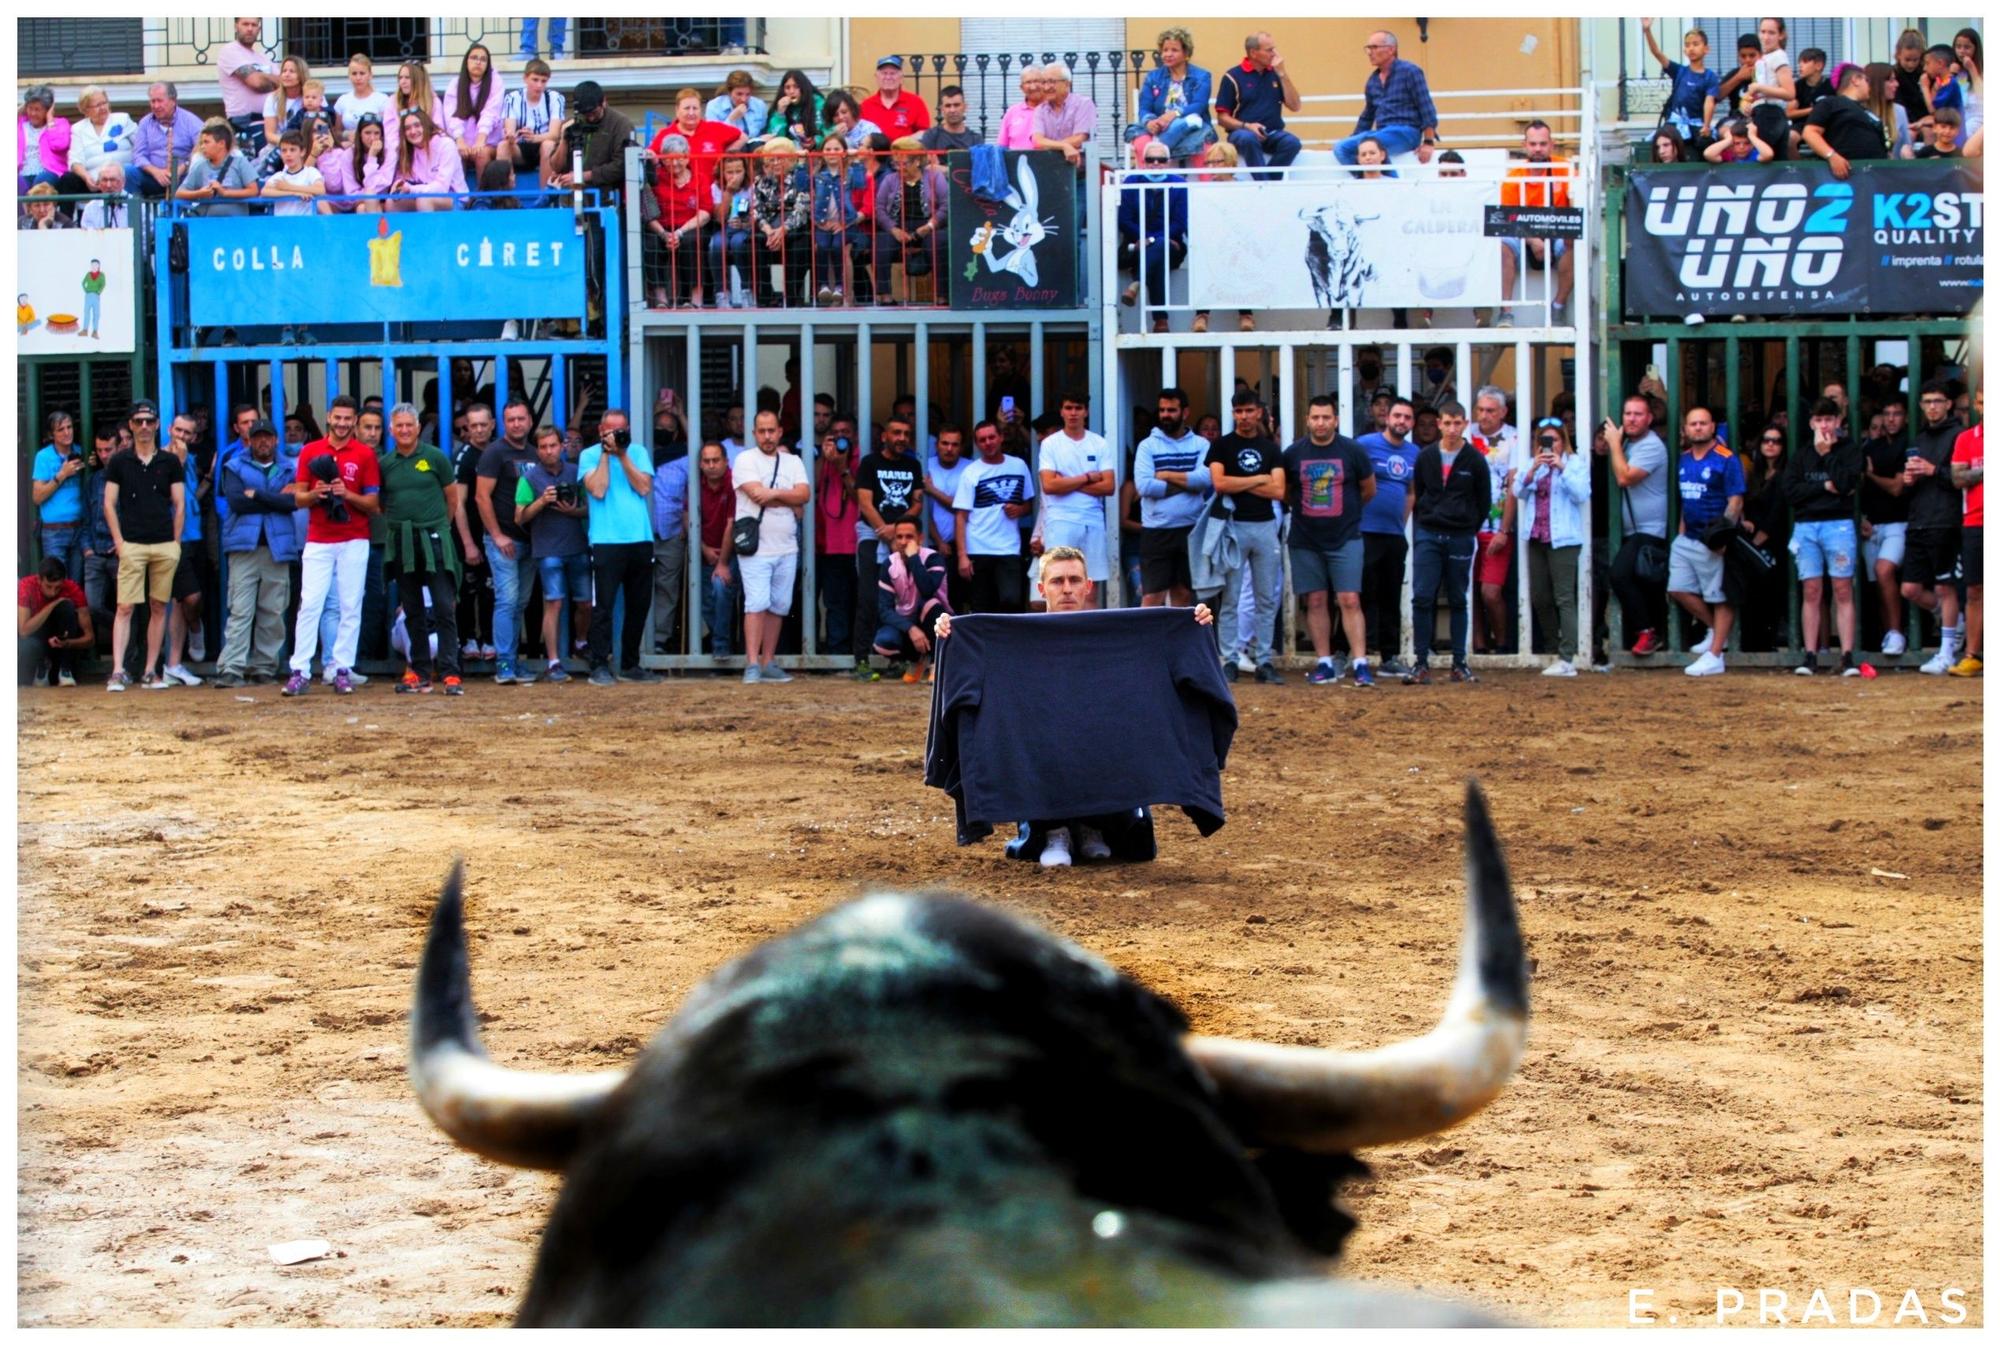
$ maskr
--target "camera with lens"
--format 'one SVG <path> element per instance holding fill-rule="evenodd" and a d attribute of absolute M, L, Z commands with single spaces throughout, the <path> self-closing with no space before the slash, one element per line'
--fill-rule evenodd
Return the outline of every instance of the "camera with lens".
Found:
<path fill-rule="evenodd" d="M 339 480 L 338 466 L 331 454 L 321 453 L 308 460 L 307 467 L 311 475 L 321 482 L 332 484 Z M 346 523 L 350 517 L 350 512 L 342 499 L 335 497 L 324 501 L 327 519 L 334 523 Z"/>
<path fill-rule="evenodd" d="M 564 131 L 564 150 L 566 155 L 582 151 L 586 148 L 588 141 L 600 128 L 599 124 L 591 122 L 580 116 L 572 118 L 567 124 Z"/>
<path fill-rule="evenodd" d="M 609 443 L 619 451 L 624 451 L 630 448 L 634 441 L 629 428 L 609 431 L 607 437 Z"/>
<path fill-rule="evenodd" d="M 555 487 L 555 502 L 561 506 L 571 508 L 576 507 L 579 502 L 579 493 L 578 486 L 573 483 L 558 483 Z"/>

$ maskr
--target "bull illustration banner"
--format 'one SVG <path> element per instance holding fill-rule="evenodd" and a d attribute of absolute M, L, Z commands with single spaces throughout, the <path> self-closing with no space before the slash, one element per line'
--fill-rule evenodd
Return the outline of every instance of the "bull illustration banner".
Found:
<path fill-rule="evenodd" d="M 1488 306 L 1502 302 L 1499 240 L 1484 237 L 1485 207 L 1497 199 L 1499 183 L 1472 181 L 1338 180 L 1275 182 L 1203 182 L 1197 177 L 1188 185 L 1189 303 L 1197 308 L 1308 309 Z"/>
<path fill-rule="evenodd" d="M 1983 175 L 1979 161 L 1855 163 L 1845 182 L 1816 160 L 1767 165 L 1651 168 L 1632 173 L 1623 205 L 1627 240 L 1624 298 L 1627 316 L 1831 315 L 1852 313 L 1959 314 L 1970 310 L 1983 293 Z"/>

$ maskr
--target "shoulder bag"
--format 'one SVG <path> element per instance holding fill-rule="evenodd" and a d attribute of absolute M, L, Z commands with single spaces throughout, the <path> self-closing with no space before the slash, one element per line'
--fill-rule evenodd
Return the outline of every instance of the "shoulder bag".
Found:
<path fill-rule="evenodd" d="M 740 557 L 755 555 L 759 544 L 761 519 L 768 505 L 760 508 L 756 516 L 735 519 L 732 526 L 732 539 L 734 554 Z M 782 448 L 778 455 L 774 455 L 774 464 L 770 487 L 774 489 L 776 478 L 782 465 Z"/>

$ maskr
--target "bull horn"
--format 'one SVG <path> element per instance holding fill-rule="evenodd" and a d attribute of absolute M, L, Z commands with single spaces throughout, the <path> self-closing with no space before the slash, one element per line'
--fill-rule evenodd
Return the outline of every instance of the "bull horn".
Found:
<path fill-rule="evenodd" d="M 456 862 L 433 915 L 419 970 L 412 1014 L 409 1072 L 418 1100 L 435 1123 L 459 1145 L 504 1164 L 559 1171 L 575 1151 L 581 1133 L 625 1076 L 625 1070 L 576 1075 L 539 1074 L 493 1065 L 481 1044 L 470 990 L 468 957 L 463 924 L 462 862 Z"/>
<path fill-rule="evenodd" d="M 1442 1020 L 1429 1034 L 1370 1052 L 1353 1053 L 1208 1037 L 1188 1037 L 1185 1047 L 1256 1142 L 1316 1152 L 1334 1152 L 1409 1140 L 1441 1131 L 1466 1119 L 1489 1102 L 1513 1073 L 1524 1047 L 1528 1013 L 1527 966 L 1506 866 L 1483 797 L 1476 784 L 1469 784 L 1465 803 L 1467 888 L 1466 929 L 1458 975 Z"/>

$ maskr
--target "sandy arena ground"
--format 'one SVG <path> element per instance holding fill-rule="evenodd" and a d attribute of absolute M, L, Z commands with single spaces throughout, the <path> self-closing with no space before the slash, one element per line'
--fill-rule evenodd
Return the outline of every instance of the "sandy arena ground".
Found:
<path fill-rule="evenodd" d="M 1375 1177 L 1348 1198 L 1361 1221 L 1345 1273 L 1471 1295 L 1534 1322 L 1619 1325 L 1637 1288 L 1662 1320 L 1713 1320 L 1718 1288 L 1741 1288 L 1754 1323 L 1760 1287 L 1785 1291 L 1794 1321 L 1822 1286 L 1844 1323 L 1850 1286 L 1878 1293 L 1885 1324 L 1912 1288 L 1931 1322 L 1949 1320 L 1946 1287 L 1983 1322 L 1979 686 L 1905 675 L 1870 683 L 1744 673 L 1699 686 L 1667 673 L 1553 683 L 1508 672 L 1472 688 L 1239 688 L 1243 722 L 1226 780 L 1229 825 L 1206 843 L 1177 811 L 1163 814 L 1159 863 L 1044 874 L 985 846 L 955 850 L 947 798 L 920 785 L 925 689 L 810 678 L 781 689 L 695 679 L 659 687 L 497 689 L 478 681 L 463 702 L 396 697 L 379 680 L 350 699 L 219 692 L 23 691 L 19 727 L 19 1316 L 34 1325 L 498 1325 L 510 1319 L 557 1183 L 453 1150 L 419 1112 L 404 1081 L 405 1015 L 422 928 L 453 851 L 467 855 L 475 985 L 495 1057 L 528 1068 L 599 1068 L 627 1061 L 707 971 L 869 884 L 952 887 L 1030 914 L 1170 996 L 1203 1031 L 1360 1047 L 1428 1029 L 1454 970 L 1462 899 L 1457 803 L 1468 770 L 1490 789 L 1536 963 L 1532 1036 L 1521 1076 L 1485 1115 L 1444 1137 L 1374 1153 Z M 304 1237 L 330 1241 L 332 1258 L 278 1268 L 265 1248 Z"/>

